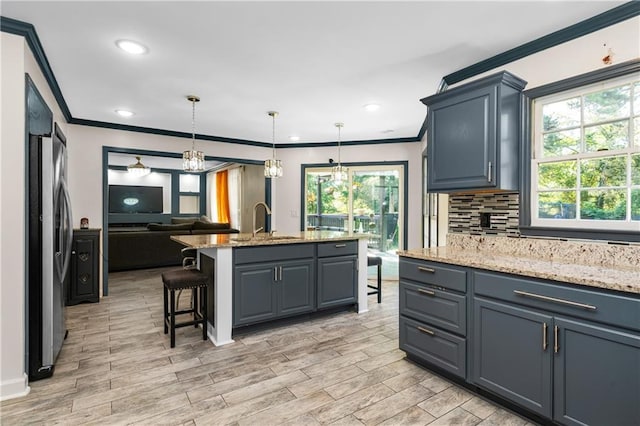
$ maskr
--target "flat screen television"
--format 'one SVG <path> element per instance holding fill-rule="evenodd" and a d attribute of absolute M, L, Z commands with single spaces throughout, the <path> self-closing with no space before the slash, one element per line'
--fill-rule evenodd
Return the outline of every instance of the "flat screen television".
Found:
<path fill-rule="evenodd" d="M 163 187 L 147 186 L 109 185 L 109 213 L 163 213 Z"/>

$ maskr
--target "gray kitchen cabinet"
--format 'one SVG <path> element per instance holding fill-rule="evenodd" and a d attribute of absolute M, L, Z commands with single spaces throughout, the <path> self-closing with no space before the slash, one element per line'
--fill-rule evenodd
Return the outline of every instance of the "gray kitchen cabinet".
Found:
<path fill-rule="evenodd" d="M 640 425 L 640 324 L 640 299 L 623 295 L 566 286 L 543 280 L 538 280 L 498 273 L 474 271 L 472 280 L 474 284 L 474 315 L 472 355 L 473 360 L 472 377 L 473 383 L 558 423 L 576 425 L 595 424 Z"/>
<path fill-rule="evenodd" d="M 608 425 L 631 426 L 640 424 L 640 336 L 609 327 L 557 316 L 554 322 L 554 327 L 558 327 L 558 343 L 557 352 L 554 356 L 554 420 L 560 423 L 574 425 Z"/>
<path fill-rule="evenodd" d="M 427 192 L 451 192 L 478 189 L 518 190 L 519 178 L 518 160 L 520 139 L 520 115 L 521 93 L 527 82 L 505 71 L 445 91 L 422 99 L 423 103 L 428 106 L 427 149 Z"/>
<path fill-rule="evenodd" d="M 357 272 L 358 260 L 356 255 L 347 255 L 347 256 L 319 258 L 318 262 L 317 309 L 327 308 L 342 305 L 357 303 Z"/>
<path fill-rule="evenodd" d="M 358 257 L 358 241 L 333 241 L 317 244 L 317 284 L 316 307 L 320 309 L 357 303 Z"/>
<path fill-rule="evenodd" d="M 270 246 L 236 249 L 233 283 L 233 326 L 248 325 L 296 314 L 310 312 L 315 309 L 315 248 L 313 244 L 302 244 L 304 245 Z"/>
<path fill-rule="evenodd" d="M 466 335 L 467 331 L 466 272 L 463 268 L 401 257 L 399 263 L 399 347 L 411 357 L 439 368 L 464 379 L 467 374 Z"/>
<path fill-rule="evenodd" d="M 472 376 L 473 382 L 540 415 L 550 418 L 552 414 L 552 350 L 549 346 L 549 333 L 553 326 L 551 316 L 528 309 L 476 297 L 474 301 L 472 357 L 473 361 Z"/>

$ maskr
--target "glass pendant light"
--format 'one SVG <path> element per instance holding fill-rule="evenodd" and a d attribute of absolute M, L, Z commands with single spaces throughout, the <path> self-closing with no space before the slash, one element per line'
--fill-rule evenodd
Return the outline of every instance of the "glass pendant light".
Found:
<path fill-rule="evenodd" d="M 265 161 L 264 168 L 264 176 L 270 178 L 277 178 L 283 176 L 283 169 L 282 165 L 281 160 L 276 159 L 275 148 L 275 119 L 278 115 L 278 112 L 274 111 L 269 111 L 268 114 L 272 119 L 272 154 L 272 158 Z"/>
<path fill-rule="evenodd" d="M 151 172 L 150 168 L 141 163 L 141 157 L 139 156 L 134 157 L 136 158 L 137 162 L 128 166 L 127 167 L 128 173 L 133 176 L 140 177 L 148 175 Z"/>
<path fill-rule="evenodd" d="M 204 158 L 204 152 L 195 150 L 195 103 L 200 101 L 199 97 L 192 95 L 187 96 L 187 98 L 192 104 L 192 145 L 191 150 L 183 151 L 183 170 L 190 172 L 200 172 L 204 170 L 205 163 Z"/>
<path fill-rule="evenodd" d="M 341 165 L 340 151 L 341 145 L 341 128 L 345 125 L 342 123 L 335 123 L 335 125 L 338 129 L 338 165 L 333 167 L 331 173 L 332 179 L 335 183 L 340 184 L 348 179 L 348 168 Z"/>

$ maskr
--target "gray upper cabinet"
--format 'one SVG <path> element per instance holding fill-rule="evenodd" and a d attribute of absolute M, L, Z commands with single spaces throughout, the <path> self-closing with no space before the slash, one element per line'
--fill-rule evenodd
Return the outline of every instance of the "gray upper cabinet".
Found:
<path fill-rule="evenodd" d="M 487 189 L 518 190 L 519 174 L 518 162 L 520 138 L 520 115 L 521 93 L 527 82 L 523 80 L 505 71 L 422 99 L 423 103 L 428 106 L 427 187 L 428 192 L 452 192 Z"/>

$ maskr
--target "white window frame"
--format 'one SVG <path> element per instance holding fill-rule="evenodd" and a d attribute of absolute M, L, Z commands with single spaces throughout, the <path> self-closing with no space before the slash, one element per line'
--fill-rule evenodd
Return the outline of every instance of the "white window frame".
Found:
<path fill-rule="evenodd" d="M 640 80 L 640 73 L 635 73 L 591 84 L 533 99 L 531 109 L 532 115 L 530 180 L 531 184 L 530 191 L 530 222 L 532 227 L 557 228 L 567 229 L 586 230 L 640 231 L 640 221 L 631 220 L 631 189 L 640 189 L 640 185 L 631 185 L 631 155 L 640 153 L 640 146 L 634 144 L 634 118 L 640 117 L 640 111 L 633 110 L 633 90 L 630 109 L 629 128 L 630 143 L 628 147 L 619 150 L 602 152 L 581 152 L 577 154 L 543 158 L 542 106 L 544 105 L 628 84 L 632 86 Z M 613 156 L 626 156 L 627 166 L 627 183 L 625 187 L 627 192 L 627 212 L 625 220 L 604 220 L 580 219 L 580 161 L 584 159 L 612 157 Z M 576 219 L 551 219 L 538 217 L 538 165 L 562 161 L 577 161 L 576 204 Z M 583 137 L 580 143 L 584 143 L 584 128 L 595 123 L 589 123 L 585 126 L 582 118 L 583 110 L 581 103 L 581 121 L 579 127 Z"/>

